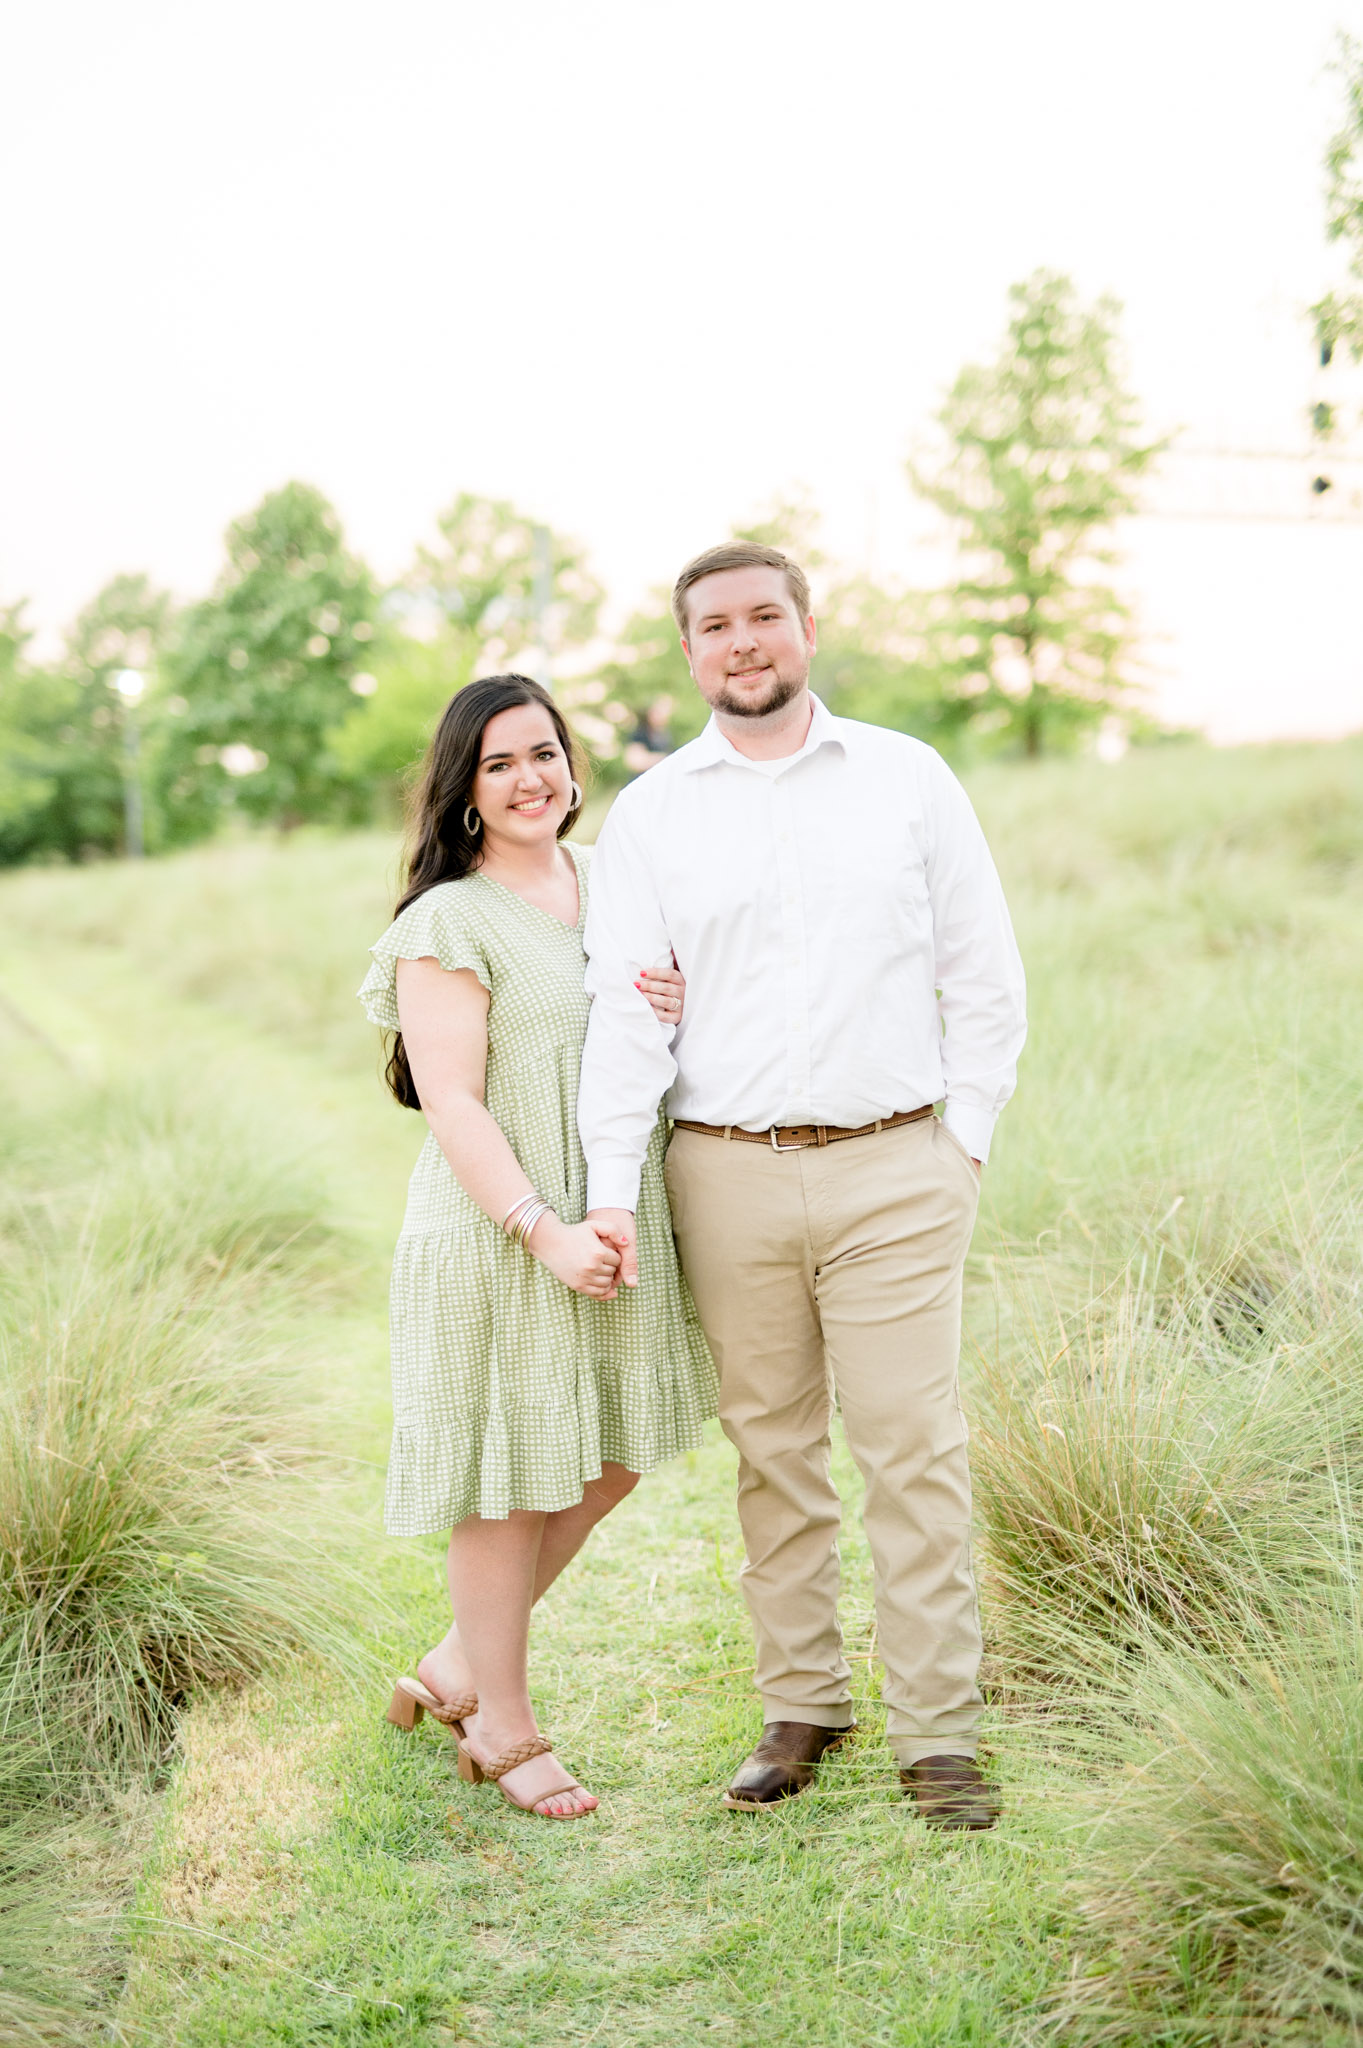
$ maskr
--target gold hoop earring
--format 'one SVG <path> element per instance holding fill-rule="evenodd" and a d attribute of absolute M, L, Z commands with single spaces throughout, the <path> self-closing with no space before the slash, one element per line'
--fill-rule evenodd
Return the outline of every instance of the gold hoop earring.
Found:
<path fill-rule="evenodd" d="M 482 821 L 479 815 L 471 805 L 465 805 L 463 817 L 464 827 L 467 835 L 471 838 L 476 837 L 482 828 Z"/>

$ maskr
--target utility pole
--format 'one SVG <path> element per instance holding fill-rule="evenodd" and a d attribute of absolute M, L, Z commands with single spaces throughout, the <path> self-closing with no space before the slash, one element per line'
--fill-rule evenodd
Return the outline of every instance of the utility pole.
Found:
<path fill-rule="evenodd" d="M 143 802 L 140 772 L 140 730 L 138 706 L 145 687 L 144 676 L 134 668 L 116 671 L 113 680 L 123 706 L 125 853 L 129 859 L 140 860 L 144 857 L 144 833 Z"/>

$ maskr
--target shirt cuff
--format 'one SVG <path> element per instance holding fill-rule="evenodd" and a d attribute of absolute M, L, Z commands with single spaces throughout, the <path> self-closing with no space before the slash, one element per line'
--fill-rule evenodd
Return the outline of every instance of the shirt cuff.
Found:
<path fill-rule="evenodd" d="M 953 1099 L 948 1094 L 943 1111 L 943 1123 L 965 1147 L 971 1157 L 983 1163 L 987 1161 L 993 1132 L 998 1114 Z"/>
<path fill-rule="evenodd" d="M 641 1164 L 636 1158 L 616 1157 L 589 1163 L 587 1178 L 587 1209 L 618 1208 L 633 1211 L 637 1208 L 641 1176 Z"/>

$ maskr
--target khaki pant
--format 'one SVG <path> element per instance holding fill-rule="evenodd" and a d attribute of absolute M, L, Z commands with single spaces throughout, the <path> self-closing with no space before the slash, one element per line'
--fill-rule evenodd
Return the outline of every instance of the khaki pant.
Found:
<path fill-rule="evenodd" d="M 835 1390 L 848 1441 L 866 1484 L 864 1520 L 871 1551 L 889 1740 L 902 1766 L 933 1754 L 973 1755 L 981 1698 L 976 1684 L 981 1644 L 970 1548 L 971 1503 L 965 1427 L 958 1391 L 962 1269 L 978 1203 L 978 1174 L 961 1146 L 934 1117 L 861 1138 L 791 1152 L 676 1130 L 667 1155 L 666 1178 L 681 1259 L 720 1372 L 722 1426 L 740 1454 L 738 1503 L 747 1556 L 741 1580 L 757 1639 L 756 1679 L 766 1718 L 839 1728 L 851 1722 L 850 1677 L 838 1621 L 840 1501 L 830 1473 L 830 1425 Z"/>

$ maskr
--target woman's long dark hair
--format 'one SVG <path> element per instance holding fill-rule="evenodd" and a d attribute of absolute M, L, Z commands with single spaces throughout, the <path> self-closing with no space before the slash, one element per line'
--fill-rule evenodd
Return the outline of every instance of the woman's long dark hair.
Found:
<path fill-rule="evenodd" d="M 405 883 L 394 913 L 395 918 L 428 890 L 442 883 L 462 879 L 476 869 L 482 858 L 482 831 L 470 835 L 463 820 L 479 762 L 485 728 L 500 712 L 522 705 L 537 705 L 548 713 L 575 779 L 581 787 L 586 767 L 580 751 L 553 698 L 539 683 L 515 672 L 476 680 L 462 687 L 448 703 L 433 736 L 409 804 L 407 847 L 404 861 Z M 417 1111 L 421 1108 L 400 1034 L 394 1034 L 385 1072 L 388 1085 L 400 1105 Z M 561 840 L 580 816 L 580 806 L 571 806 L 557 832 Z"/>

